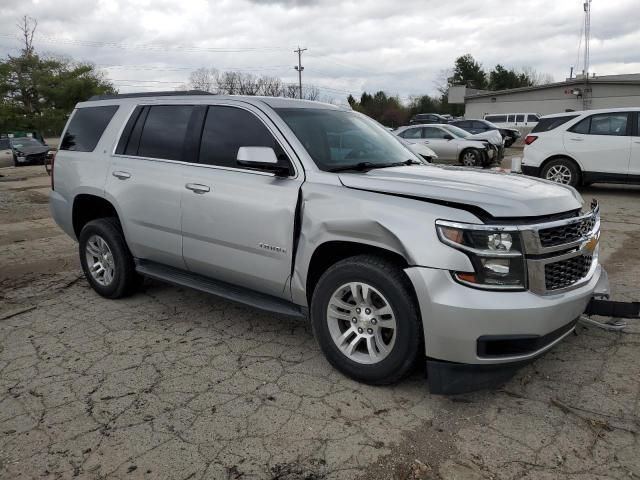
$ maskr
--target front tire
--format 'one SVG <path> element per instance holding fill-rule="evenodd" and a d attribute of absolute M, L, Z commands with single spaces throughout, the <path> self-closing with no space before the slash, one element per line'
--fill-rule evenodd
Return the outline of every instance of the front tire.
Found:
<path fill-rule="evenodd" d="M 558 158 L 547 163 L 543 168 L 540 174 L 541 178 L 574 187 L 578 186 L 580 179 L 580 171 L 576 164 L 571 160 L 564 158 Z"/>
<path fill-rule="evenodd" d="M 460 158 L 460 162 L 465 166 L 469 167 L 473 167 L 481 165 L 481 158 L 480 154 L 477 150 L 473 149 L 467 149 L 462 152 Z"/>
<path fill-rule="evenodd" d="M 311 305 L 311 318 L 314 334 L 325 356 L 335 369 L 356 380 L 370 384 L 388 384 L 396 382 L 407 374 L 415 363 L 422 341 L 422 335 L 418 311 L 410 283 L 403 271 L 391 262 L 376 256 L 362 255 L 345 259 L 333 265 L 321 276 L 314 290 Z"/>
<path fill-rule="evenodd" d="M 127 246 L 119 223 L 116 218 L 101 218 L 88 222 L 83 228 L 79 237 L 79 251 L 82 268 L 89 284 L 97 293 L 106 298 L 114 299 L 124 297 L 133 293 L 140 284 L 141 278 L 136 272 L 133 258 Z"/>

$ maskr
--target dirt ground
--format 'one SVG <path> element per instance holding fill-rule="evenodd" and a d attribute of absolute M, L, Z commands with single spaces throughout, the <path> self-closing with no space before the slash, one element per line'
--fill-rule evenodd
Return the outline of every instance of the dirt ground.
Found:
<path fill-rule="evenodd" d="M 138 295 L 119 301 L 104 300 L 91 291 L 79 273 L 76 246 L 49 219 L 46 198 L 49 180 L 42 167 L 0 168 L 0 478 L 5 479 L 292 479 L 583 479 L 640 477 L 640 322 L 631 321 L 624 333 L 613 333 L 580 326 L 575 334 L 498 389 L 451 397 L 429 395 L 422 370 L 393 387 L 370 387 L 348 380 L 331 368 L 323 358 L 306 323 L 263 313 L 196 292 L 149 281 Z M 584 190 L 585 199 L 599 198 L 603 211 L 602 260 L 610 275 L 613 297 L 622 300 L 640 300 L 640 188 L 605 186 Z"/>

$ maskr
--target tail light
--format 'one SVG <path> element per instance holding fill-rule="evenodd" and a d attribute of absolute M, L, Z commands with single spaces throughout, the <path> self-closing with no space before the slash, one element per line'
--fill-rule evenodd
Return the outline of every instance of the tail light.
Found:
<path fill-rule="evenodd" d="M 538 139 L 538 136 L 532 135 L 527 135 L 524 141 L 525 145 L 529 145 L 533 143 L 534 141 Z"/>

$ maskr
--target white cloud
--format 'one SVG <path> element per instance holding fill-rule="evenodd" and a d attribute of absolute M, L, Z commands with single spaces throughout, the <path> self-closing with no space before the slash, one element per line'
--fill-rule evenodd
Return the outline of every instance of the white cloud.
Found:
<path fill-rule="evenodd" d="M 349 92 L 384 90 L 405 97 L 422 93 L 434 93 L 436 80 L 443 69 L 450 68 L 456 56 L 470 53 L 488 69 L 499 63 L 511 67 L 531 66 L 540 72 L 551 73 L 558 81 L 568 75 L 570 66 L 575 65 L 582 17 L 582 0 L 514 0 L 510 2 L 496 0 L 444 2 L 432 0 L 377 1 L 297 0 L 99 0 L 3 0 L 3 14 L 0 19 L 0 53 L 16 53 L 17 38 L 7 35 L 16 32 L 15 24 L 21 15 L 27 14 L 39 20 L 35 46 L 39 51 L 65 55 L 107 66 L 106 72 L 123 91 L 162 89 L 171 89 L 188 80 L 190 70 L 202 66 L 280 76 L 286 81 L 296 81 L 294 48 L 299 45 L 309 48 L 303 56 L 304 81 L 329 88 L 322 92 L 328 97 L 344 97 Z M 637 0 L 610 0 L 592 4 L 592 70 L 600 74 L 630 72 L 640 63 L 640 27 L 637 22 Z"/>

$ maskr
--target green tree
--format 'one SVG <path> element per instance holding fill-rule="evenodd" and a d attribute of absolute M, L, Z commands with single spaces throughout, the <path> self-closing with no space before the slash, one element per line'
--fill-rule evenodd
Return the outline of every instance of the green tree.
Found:
<path fill-rule="evenodd" d="M 453 85 L 465 85 L 471 88 L 480 89 L 487 89 L 487 77 L 481 66 L 469 53 L 456 59 L 453 72 Z"/>
<path fill-rule="evenodd" d="M 534 85 L 533 80 L 528 77 L 524 72 L 518 72 L 512 69 L 507 69 L 498 63 L 493 70 L 489 74 L 489 90 L 500 90 L 527 87 Z"/>
<path fill-rule="evenodd" d="M 37 22 L 26 15 L 18 26 L 24 39 L 24 44 L 19 56 L 9 56 L 0 62 L 0 132 L 20 130 L 38 131 L 46 135 L 59 135 L 69 115 L 77 102 L 84 101 L 93 95 L 117 93 L 112 85 L 92 64 L 74 62 L 66 58 L 52 58 L 42 57 L 36 53 L 33 43 Z"/>

